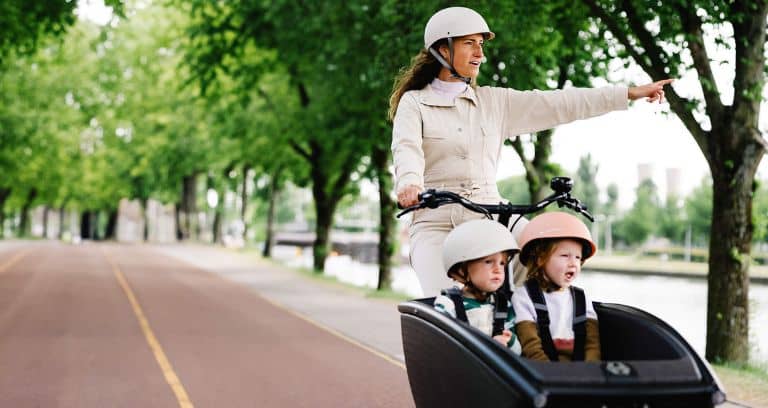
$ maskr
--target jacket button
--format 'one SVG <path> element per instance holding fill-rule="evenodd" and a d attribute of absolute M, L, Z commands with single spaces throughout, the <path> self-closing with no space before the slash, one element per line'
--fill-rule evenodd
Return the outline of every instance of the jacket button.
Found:
<path fill-rule="evenodd" d="M 465 187 L 465 183 L 461 183 L 460 186 L 460 187 L 464 188 Z"/>
<path fill-rule="evenodd" d="M 458 130 L 460 133 L 462 130 L 462 128 L 459 127 Z"/>

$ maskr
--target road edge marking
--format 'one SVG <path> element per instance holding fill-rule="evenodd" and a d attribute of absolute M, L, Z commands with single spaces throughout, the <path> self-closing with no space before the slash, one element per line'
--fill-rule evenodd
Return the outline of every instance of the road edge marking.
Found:
<path fill-rule="evenodd" d="M 111 266 L 114 274 L 129 301 L 147 342 L 160 368 L 167 383 L 171 388 L 181 408 L 193 408 L 194 406 L 181 382 L 164 352 L 151 327 L 140 305 L 120 268 L 107 252 L 103 248 L 99 248 Z"/>
<path fill-rule="evenodd" d="M 26 249 L 28 250 L 23 250 L 19 253 L 15 255 L 8 261 L 0 266 L 0 273 L 2 273 L 9 268 L 20 261 L 20 260 L 30 252 L 31 252 L 31 249 Z"/>
<path fill-rule="evenodd" d="M 308 323 L 337 337 L 361 348 L 405 370 L 406 368 L 404 363 L 385 353 L 375 349 L 335 329 L 313 320 L 307 316 L 290 309 L 271 299 L 266 297 L 260 293 L 254 291 L 256 295 L 276 307 Z"/>
<path fill-rule="evenodd" d="M 365 344 L 335 329 L 318 322 L 309 317 L 289 308 L 265 295 L 258 290 L 246 284 L 228 278 L 212 270 L 193 263 L 180 257 L 168 254 L 151 247 L 149 247 L 150 251 L 161 256 L 187 265 L 192 268 L 214 276 L 228 283 L 239 287 L 272 305 L 308 323 L 377 356 L 406 371 L 406 367 L 404 363 L 390 355 Z M 305 278 L 297 276 L 301 279 Z"/>

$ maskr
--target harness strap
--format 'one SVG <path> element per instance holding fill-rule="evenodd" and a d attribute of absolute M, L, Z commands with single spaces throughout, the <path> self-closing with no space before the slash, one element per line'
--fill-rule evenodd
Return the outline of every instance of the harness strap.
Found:
<path fill-rule="evenodd" d="M 573 322 L 572 327 L 574 334 L 574 340 L 573 361 L 583 361 L 585 357 L 586 325 L 586 302 L 584 290 L 578 287 L 570 286 L 574 306 L 573 315 Z"/>
<path fill-rule="evenodd" d="M 461 289 L 454 287 L 449 288 L 441 290 L 441 294 L 450 298 L 454 305 L 455 306 L 456 318 L 461 321 L 468 323 L 468 320 L 465 309 Z"/>
<path fill-rule="evenodd" d="M 505 267 L 505 271 L 503 285 L 494 293 L 494 301 L 495 307 L 492 336 L 498 335 L 502 333 L 509 314 L 509 301 L 512 296 L 512 292 L 510 289 L 510 277 L 511 261 Z"/>
<path fill-rule="evenodd" d="M 494 294 L 494 314 L 492 336 L 502 334 L 509 312 L 509 298 L 501 289 Z"/>
<path fill-rule="evenodd" d="M 538 283 L 535 279 L 530 279 L 525 282 L 525 287 L 536 310 L 537 318 L 537 326 L 542 345 L 543 350 L 550 360 L 554 362 L 558 361 L 558 356 L 551 335 L 549 328 L 550 321 L 547 306 L 541 289 Z"/>

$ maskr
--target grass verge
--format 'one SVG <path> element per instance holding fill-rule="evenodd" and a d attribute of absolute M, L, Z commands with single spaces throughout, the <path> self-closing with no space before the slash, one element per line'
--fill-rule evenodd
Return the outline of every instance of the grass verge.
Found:
<path fill-rule="evenodd" d="M 760 365 L 712 364 L 714 369 L 725 388 L 728 400 L 752 407 L 768 407 L 768 366 Z"/>
<path fill-rule="evenodd" d="M 338 278 L 320 273 L 314 269 L 288 266 L 276 260 L 263 258 L 256 249 L 248 248 L 235 250 L 236 252 L 258 258 L 260 261 L 271 263 L 283 269 L 290 270 L 298 274 L 315 282 L 331 286 L 355 293 L 366 298 L 378 299 L 396 302 L 397 303 L 412 299 L 413 297 L 406 294 L 389 289 L 382 290 L 378 290 L 371 288 L 362 287 L 340 281 Z"/>

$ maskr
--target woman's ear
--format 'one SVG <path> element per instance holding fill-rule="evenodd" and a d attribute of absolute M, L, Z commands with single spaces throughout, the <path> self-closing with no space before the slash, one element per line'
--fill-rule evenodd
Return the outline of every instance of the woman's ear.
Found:
<path fill-rule="evenodd" d="M 439 46 L 439 52 L 445 60 L 449 62 L 449 64 L 453 62 L 449 60 L 450 58 L 450 51 L 447 44 L 443 44 Z"/>

